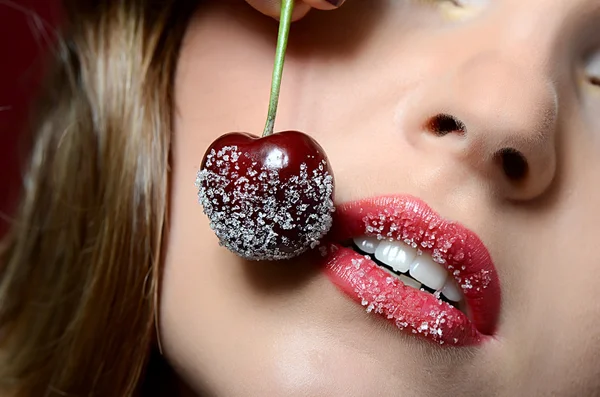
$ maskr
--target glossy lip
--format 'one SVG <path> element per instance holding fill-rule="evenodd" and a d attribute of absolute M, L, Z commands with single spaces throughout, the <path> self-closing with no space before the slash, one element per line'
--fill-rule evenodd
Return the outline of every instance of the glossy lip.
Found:
<path fill-rule="evenodd" d="M 399 328 L 443 345 L 464 346 L 479 344 L 492 336 L 495 331 L 500 310 L 501 294 L 499 279 L 491 258 L 483 243 L 475 234 L 456 222 L 445 220 L 422 201 L 412 196 L 397 196 L 393 195 L 368 199 L 337 206 L 329 241 L 322 250 L 324 271 L 333 283 L 354 300 L 367 307 L 368 312 L 374 311 L 384 316 Z M 432 294 L 409 287 L 364 256 L 337 243 L 360 235 L 375 236 L 381 239 L 392 239 L 405 242 L 429 254 L 452 274 L 465 296 L 471 318 L 449 304 L 438 299 Z"/>

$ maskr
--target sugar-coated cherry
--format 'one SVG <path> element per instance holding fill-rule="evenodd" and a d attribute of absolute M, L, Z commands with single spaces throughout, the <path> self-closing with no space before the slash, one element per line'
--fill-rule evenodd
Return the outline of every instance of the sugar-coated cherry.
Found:
<path fill-rule="evenodd" d="M 333 210 L 334 180 L 330 165 L 323 149 L 314 139 L 304 133 L 295 131 L 286 131 L 260 138 L 246 133 L 229 133 L 218 138 L 207 150 L 197 176 L 198 198 L 210 220 L 210 225 L 223 246 L 242 257 L 251 260 L 278 260 L 289 259 L 315 247 L 331 227 Z"/>
<path fill-rule="evenodd" d="M 245 133 L 229 133 L 218 138 L 206 152 L 196 179 L 199 200 L 221 244 L 241 257 L 252 260 L 280 260 L 293 258 L 318 245 L 320 239 L 329 231 L 332 221 L 334 185 L 333 173 L 323 149 L 312 137 L 297 131 L 287 131 L 273 134 L 282 77 L 284 61 L 295 0 L 282 0 L 280 23 L 267 120 L 262 138 Z"/>

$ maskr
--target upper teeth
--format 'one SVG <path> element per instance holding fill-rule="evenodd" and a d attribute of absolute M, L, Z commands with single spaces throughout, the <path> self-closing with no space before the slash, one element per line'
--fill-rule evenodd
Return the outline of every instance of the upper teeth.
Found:
<path fill-rule="evenodd" d="M 433 261 L 431 255 L 420 252 L 418 253 L 416 249 L 402 242 L 396 241 L 379 240 L 374 237 L 361 236 L 353 239 L 360 250 L 368 254 L 374 254 L 376 259 L 392 268 L 395 272 L 402 273 L 409 273 L 411 277 L 428 287 L 434 290 L 439 291 L 449 300 L 457 302 L 462 301 L 462 295 L 460 290 L 455 281 L 441 265 Z M 399 278 L 407 285 L 420 288 L 420 285 L 404 275 Z"/>
<path fill-rule="evenodd" d="M 406 273 L 411 269 L 411 265 L 415 259 L 417 254 L 416 250 L 406 244 L 398 242 L 385 241 L 381 241 L 374 252 L 376 258 L 390 266 L 396 271 L 402 273 Z"/>

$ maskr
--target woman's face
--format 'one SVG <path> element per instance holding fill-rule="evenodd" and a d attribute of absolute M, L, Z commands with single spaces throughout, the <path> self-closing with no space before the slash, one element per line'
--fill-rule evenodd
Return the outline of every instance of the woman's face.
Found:
<path fill-rule="evenodd" d="M 276 130 L 300 130 L 312 136 L 325 148 L 335 173 L 338 240 L 369 234 L 367 229 L 348 228 L 386 212 L 399 212 L 381 221 L 387 231 L 400 217 L 399 227 L 417 244 L 427 238 L 410 235 L 406 225 L 420 224 L 435 247 L 450 239 L 456 250 L 437 276 L 454 281 L 447 267 L 488 278 L 462 278 L 463 303 L 434 307 L 432 291 L 411 289 L 372 261 L 361 262 L 357 248 L 333 249 L 325 259 L 317 253 L 284 263 L 245 262 L 220 246 L 196 198 L 195 175 L 207 147 L 220 135 L 236 130 L 261 134 L 266 114 L 277 26 L 239 0 L 213 0 L 201 5 L 189 26 L 177 71 L 170 224 L 161 299 L 160 335 L 165 355 L 181 376 L 195 391 L 217 396 L 443 396 L 591 395 L 600 391 L 600 279 L 597 230 L 600 219 L 600 89 L 592 77 L 600 77 L 600 3 L 596 0 L 390 0 L 348 1 L 339 11 L 314 13 L 292 27 Z M 418 197 L 446 220 L 431 226 L 431 218 L 413 218 L 403 205 Z M 385 285 L 382 310 L 364 310 L 376 300 L 372 288 L 359 284 L 376 280 Z M 429 260 L 433 250 L 424 243 L 408 274 Z M 345 285 L 331 273 L 342 268 L 350 274 Z M 433 278 L 440 268 L 430 268 L 423 277 Z M 430 308 L 445 325 L 434 324 Z M 380 249 L 385 264 L 394 261 Z M 486 248 L 475 249 L 477 238 Z"/>

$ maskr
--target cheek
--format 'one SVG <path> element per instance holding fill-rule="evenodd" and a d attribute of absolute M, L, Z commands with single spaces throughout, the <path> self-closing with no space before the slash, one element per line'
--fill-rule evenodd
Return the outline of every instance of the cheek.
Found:
<path fill-rule="evenodd" d="M 512 363 L 507 366 L 518 385 L 518 390 L 529 390 L 533 394 L 593 395 L 600 386 L 600 302 L 597 291 L 600 281 L 597 230 L 599 221 L 597 204 L 600 193 L 599 185 L 589 182 L 596 180 L 600 172 L 600 164 L 595 161 L 597 148 L 585 143 L 585 128 L 575 129 L 571 123 L 570 139 L 562 145 L 562 165 L 556 181 L 560 187 L 539 206 L 535 214 L 521 215 L 512 219 L 503 231 L 509 236 L 523 236 L 502 248 L 502 263 L 511 263 L 511 273 L 504 276 L 504 305 L 507 309 L 503 333 L 504 340 L 503 361 Z"/>
<path fill-rule="evenodd" d="M 174 186 L 172 218 L 161 291 L 160 322 L 160 337 L 166 358 L 189 384 L 195 389 L 200 390 L 204 388 L 222 395 L 240 396 L 244 395 L 240 382 L 231 382 L 231 376 L 240 376 L 244 379 L 260 379 L 271 370 L 267 367 L 268 361 L 256 359 L 265 356 L 263 345 L 269 346 L 271 319 L 255 309 L 262 304 L 251 294 L 237 258 L 219 246 L 205 218 L 194 199 L 194 193 Z M 244 386 L 252 387 L 252 381 Z"/>
<path fill-rule="evenodd" d="M 360 341 L 340 342 L 335 334 L 340 324 L 347 323 L 347 319 L 341 320 L 327 311 L 313 309 L 330 302 L 336 308 L 338 304 L 354 306 L 332 289 L 326 280 L 315 281 L 300 277 L 301 282 L 293 282 L 299 275 L 285 276 L 276 271 L 254 272 L 251 267 L 255 263 L 244 263 L 219 246 L 201 214 L 195 212 L 195 203 L 187 197 L 183 200 L 194 204 L 178 203 L 177 187 L 174 186 L 174 206 L 162 287 L 160 314 L 160 337 L 165 356 L 184 381 L 197 391 L 222 396 L 240 397 L 269 395 L 302 396 L 365 396 L 373 389 L 373 368 L 377 368 L 377 362 L 367 351 L 357 352 L 352 346 L 358 346 Z M 386 385 L 377 386 L 378 390 L 387 389 L 389 394 L 396 385 L 391 382 Z M 339 393 L 352 383 L 352 393 Z M 323 299 L 323 289 L 333 293 Z M 368 335 L 369 323 L 360 335 Z"/>

